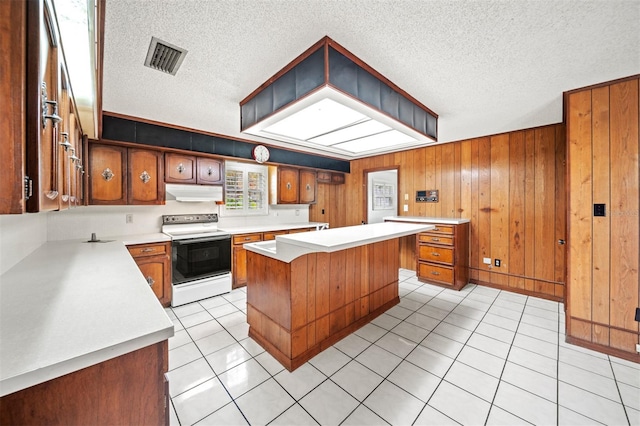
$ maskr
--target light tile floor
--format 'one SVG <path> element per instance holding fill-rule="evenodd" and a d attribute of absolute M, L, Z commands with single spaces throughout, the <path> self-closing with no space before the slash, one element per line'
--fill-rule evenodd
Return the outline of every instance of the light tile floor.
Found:
<path fill-rule="evenodd" d="M 447 425 L 585 424 L 640 425 L 640 365 L 565 343 L 563 304 L 470 284 L 458 292 L 418 282 L 413 271 L 399 270 L 401 303 L 290 373 L 248 336 L 245 289 L 167 310 L 175 325 L 175 336 L 169 340 L 169 371 L 172 425 L 381 425 Z"/>

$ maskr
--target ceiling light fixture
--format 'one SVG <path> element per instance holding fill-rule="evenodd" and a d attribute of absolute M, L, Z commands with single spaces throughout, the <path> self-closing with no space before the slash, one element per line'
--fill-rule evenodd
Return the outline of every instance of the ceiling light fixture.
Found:
<path fill-rule="evenodd" d="M 323 38 L 240 102 L 241 112 L 241 132 L 351 157 L 359 157 L 419 146 L 437 141 L 437 115 L 328 37 Z"/>

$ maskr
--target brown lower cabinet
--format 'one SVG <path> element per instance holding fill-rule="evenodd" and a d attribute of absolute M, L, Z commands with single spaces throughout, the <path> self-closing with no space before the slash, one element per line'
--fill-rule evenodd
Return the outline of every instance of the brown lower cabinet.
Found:
<path fill-rule="evenodd" d="M 254 233 L 234 235 L 232 239 L 232 288 L 236 288 L 246 286 L 247 282 L 247 253 L 242 244 L 263 241 L 274 240 L 277 235 L 282 235 L 303 232 L 307 232 L 315 230 L 315 228 L 303 228 L 286 230 L 270 231 L 262 233 Z"/>
<path fill-rule="evenodd" d="M 0 398 L 0 424 L 7 425 L 40 424 L 49 425 L 169 425 L 169 394 L 165 374 L 168 370 L 168 341 L 165 340 L 77 371 L 13 393 Z"/>
<path fill-rule="evenodd" d="M 171 289 L 171 242 L 157 243 L 133 245 L 126 246 L 128 249 L 149 285 L 150 286 L 162 305 L 166 307 L 170 305 L 172 296 Z"/>
<path fill-rule="evenodd" d="M 460 224 L 435 224 L 435 229 L 425 232 L 419 233 L 416 238 L 417 270 L 417 276 L 420 281 L 427 282 L 459 290 L 469 283 L 469 222 Z"/>

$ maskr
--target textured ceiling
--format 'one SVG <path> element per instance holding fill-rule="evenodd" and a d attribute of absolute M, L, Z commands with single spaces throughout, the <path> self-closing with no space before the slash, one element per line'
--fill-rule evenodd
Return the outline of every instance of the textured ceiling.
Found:
<path fill-rule="evenodd" d="M 286 145 L 241 134 L 239 101 L 326 34 L 439 115 L 438 128 L 439 142 L 447 142 L 554 123 L 562 122 L 562 92 L 581 87 L 640 73 L 640 0 L 550 1 L 302 0 L 107 0 L 105 30 L 103 110 L 276 145 Z M 176 77 L 143 66 L 151 36 L 186 49 L 188 53 Z"/>

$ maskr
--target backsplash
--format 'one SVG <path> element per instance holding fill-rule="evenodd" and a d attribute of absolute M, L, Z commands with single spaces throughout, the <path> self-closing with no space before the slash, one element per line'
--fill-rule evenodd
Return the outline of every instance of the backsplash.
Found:
<path fill-rule="evenodd" d="M 47 236 L 47 213 L 28 214 L 14 215 L 0 215 L 0 275 L 8 270 L 29 254 L 46 242 Z"/>
<path fill-rule="evenodd" d="M 141 234 L 156 233 L 161 231 L 162 215 L 177 214 L 218 213 L 218 206 L 212 203 L 182 203 L 168 200 L 165 205 L 151 206 L 86 206 L 63 211 L 57 211 L 45 213 L 27 213 L 19 215 L 0 215 L 0 276 L 47 241 L 56 241 L 72 239 L 89 239 L 93 232 L 99 238 Z M 309 221 L 309 205 L 270 206 L 269 215 L 238 217 L 220 217 L 219 228 L 234 227 L 257 226 L 282 223 L 303 223 Z M 127 215 L 132 215 L 132 223 L 126 223 Z"/>
<path fill-rule="evenodd" d="M 100 238 L 111 236 L 118 236 L 153 233 L 161 232 L 162 215 L 179 214 L 218 213 L 218 206 L 212 203 L 184 203 L 168 200 L 165 205 L 151 206 L 87 206 L 60 212 L 52 212 L 47 214 L 47 241 L 53 241 L 83 238 L 89 238 L 93 232 Z M 264 225 L 276 223 L 287 223 L 308 222 L 308 206 L 274 206 L 269 209 L 269 214 L 262 216 L 238 217 L 220 217 L 219 228 L 229 227 L 257 225 Z M 131 215 L 132 223 L 126 223 L 127 215 Z"/>

